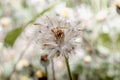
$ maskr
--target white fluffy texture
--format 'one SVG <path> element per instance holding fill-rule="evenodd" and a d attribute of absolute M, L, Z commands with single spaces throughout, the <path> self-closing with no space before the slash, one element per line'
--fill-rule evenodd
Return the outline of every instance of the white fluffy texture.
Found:
<path fill-rule="evenodd" d="M 86 6 L 86 7 L 83 5 L 81 5 L 81 6 L 77 8 L 78 14 L 78 18 L 81 20 L 90 20 L 93 16 L 93 14 L 90 8 Z"/>
<path fill-rule="evenodd" d="M 96 16 L 96 19 L 99 21 L 104 21 L 107 17 L 108 13 L 107 10 L 102 10 L 98 12 Z"/>
<path fill-rule="evenodd" d="M 2 43 L 3 39 L 3 30 L 4 32 L 3 26 L 0 25 L 0 43 Z"/>
<path fill-rule="evenodd" d="M 81 42 L 80 40 L 81 36 L 81 32 L 79 27 L 77 26 L 64 21 L 60 21 L 60 20 L 56 18 L 57 19 L 51 19 L 51 21 L 49 20 L 46 22 L 41 23 L 44 25 L 41 25 L 40 29 L 39 33 L 40 31 L 38 38 L 38 44 L 39 42 L 42 46 L 43 50 L 45 50 L 49 55 L 49 57 L 53 57 L 57 55 L 57 51 L 59 51 L 60 55 L 62 55 L 68 57 L 69 54 L 74 54 L 75 52 L 76 47 L 80 47 L 81 46 Z M 55 35 L 54 37 L 54 33 L 50 30 L 54 29 L 59 28 L 62 27 L 62 29 L 61 29 L 64 34 L 64 36 L 63 40 L 62 40 L 59 42 L 57 41 Z M 47 44 L 47 46 L 44 46 L 44 44 Z M 44 21 L 43 19 L 42 21 Z"/>
<path fill-rule="evenodd" d="M 74 16 L 75 16 L 74 10 L 71 8 L 66 7 L 66 4 L 64 3 L 62 3 L 58 5 L 55 7 L 55 12 L 60 15 L 60 16 L 64 18 L 68 18 L 70 20 L 74 21 L 75 20 Z"/>
<path fill-rule="evenodd" d="M 27 0 L 27 1 L 29 4 L 30 5 L 34 6 L 37 12 L 39 12 L 43 9 L 48 5 L 46 1 L 47 0 Z"/>

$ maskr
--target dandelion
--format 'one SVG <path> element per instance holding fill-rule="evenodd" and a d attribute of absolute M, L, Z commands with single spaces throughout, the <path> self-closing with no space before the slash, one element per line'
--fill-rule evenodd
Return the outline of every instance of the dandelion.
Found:
<path fill-rule="evenodd" d="M 42 49 L 45 51 L 47 52 L 45 53 L 49 53 L 48 56 L 52 58 L 53 57 L 63 55 L 61 56 L 69 57 L 70 54 L 74 54 L 75 52 L 76 47 L 82 46 L 80 44 L 81 32 L 81 28 L 80 30 L 79 26 L 77 26 L 73 24 L 70 23 L 70 22 L 60 21 L 58 18 L 58 21 L 53 19 L 52 20 L 54 21 L 50 21 L 50 20 L 43 24 L 42 26 L 42 23 L 40 29 L 39 33 L 40 32 L 37 41 L 38 39 L 38 42 L 42 45 Z"/>
<path fill-rule="evenodd" d="M 78 48 L 80 45 L 79 37 L 80 39 L 81 37 L 81 30 L 78 26 L 74 25 L 69 22 L 66 21 L 66 23 L 64 20 L 60 20 L 56 18 L 57 19 L 52 19 L 48 18 L 49 20 L 45 23 L 42 25 L 42 23 L 40 29 L 39 33 L 40 31 L 39 39 L 38 39 L 41 45 L 42 45 L 42 49 L 46 51 L 48 54 L 50 59 L 51 58 L 52 58 L 56 56 L 61 56 L 61 55 L 65 57 L 65 62 L 66 60 L 67 67 L 69 74 L 70 80 L 72 80 L 71 74 L 70 72 L 70 68 L 68 63 L 68 59 L 70 54 L 75 54 L 75 50 L 77 46 Z"/>

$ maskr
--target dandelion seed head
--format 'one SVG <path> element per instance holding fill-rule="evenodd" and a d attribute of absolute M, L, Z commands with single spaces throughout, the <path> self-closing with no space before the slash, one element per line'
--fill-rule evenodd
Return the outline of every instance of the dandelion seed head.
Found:
<path fill-rule="evenodd" d="M 38 37 L 39 39 L 38 43 L 40 44 L 43 50 L 47 53 L 48 53 L 48 56 L 51 57 L 60 56 L 60 55 L 64 56 L 69 57 L 69 54 L 73 54 L 75 53 L 75 49 L 76 47 L 81 45 L 80 42 L 81 32 L 80 27 L 74 24 L 71 24 L 71 22 L 68 22 L 64 20 L 60 20 L 59 18 L 52 18 L 48 20 L 46 19 L 45 22 L 46 20 L 48 21 L 43 23 L 43 26 L 40 27 L 40 31 L 38 32 L 40 32 Z"/>
<path fill-rule="evenodd" d="M 57 27 L 50 30 L 53 32 L 53 33 L 55 37 L 56 41 L 62 41 L 60 40 L 64 39 L 64 32 L 59 28 L 61 27 Z"/>

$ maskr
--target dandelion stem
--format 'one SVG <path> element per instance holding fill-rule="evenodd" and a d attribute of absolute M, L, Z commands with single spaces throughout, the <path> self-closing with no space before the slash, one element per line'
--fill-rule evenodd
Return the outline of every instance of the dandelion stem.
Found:
<path fill-rule="evenodd" d="M 56 80 L 55 75 L 54 64 L 54 63 L 53 59 L 51 59 L 52 67 L 53 76 L 53 80 Z"/>
<path fill-rule="evenodd" d="M 71 76 L 70 66 L 68 60 L 67 56 L 66 58 L 65 56 L 66 67 L 67 65 L 67 70 L 69 75 L 69 79 L 72 80 L 72 74 Z"/>
<path fill-rule="evenodd" d="M 45 68 L 46 80 L 48 80 L 48 75 L 47 66 L 45 66 Z"/>

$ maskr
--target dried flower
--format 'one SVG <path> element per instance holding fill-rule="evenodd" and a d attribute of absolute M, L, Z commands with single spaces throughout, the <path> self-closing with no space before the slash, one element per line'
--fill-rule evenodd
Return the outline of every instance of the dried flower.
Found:
<path fill-rule="evenodd" d="M 46 67 L 49 63 L 48 56 L 49 55 L 46 54 L 42 55 L 40 61 L 42 65 Z"/>
<path fill-rule="evenodd" d="M 79 27 L 74 24 L 69 23 L 71 22 L 67 22 L 57 19 L 58 18 L 54 19 L 54 18 L 50 20 L 49 20 L 45 23 L 42 24 L 44 25 L 40 27 L 40 31 L 39 31 L 40 33 L 38 37 L 39 38 L 38 41 L 39 39 L 38 43 L 39 41 L 41 45 L 42 44 L 43 51 L 44 49 L 48 54 L 49 52 L 49 57 L 52 57 L 62 55 L 68 57 L 68 54 L 72 54 L 76 52 L 75 51 L 76 47 L 80 46 L 80 41 L 77 40 L 80 38 L 81 38 L 81 31 Z"/>

